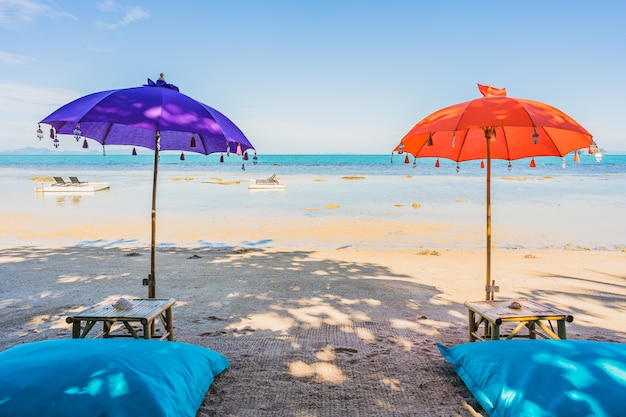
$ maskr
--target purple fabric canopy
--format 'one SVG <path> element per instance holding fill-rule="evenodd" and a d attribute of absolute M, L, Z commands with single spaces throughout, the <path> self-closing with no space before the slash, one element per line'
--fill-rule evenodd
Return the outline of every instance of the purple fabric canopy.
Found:
<path fill-rule="evenodd" d="M 238 144 L 242 151 L 254 148 L 238 127 L 220 112 L 177 91 L 164 85 L 153 84 L 140 87 L 98 92 L 77 99 L 63 106 L 41 121 L 53 126 L 58 134 L 72 134 L 78 127 L 81 136 L 93 139 L 104 145 L 131 145 L 155 149 L 156 138 L 155 131 L 160 132 L 160 150 L 177 150 L 208 154 L 216 152 L 236 152 Z"/>

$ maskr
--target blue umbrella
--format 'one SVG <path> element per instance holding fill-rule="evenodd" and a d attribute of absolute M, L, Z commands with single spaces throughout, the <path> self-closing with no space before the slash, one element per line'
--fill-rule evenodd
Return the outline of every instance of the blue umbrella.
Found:
<path fill-rule="evenodd" d="M 51 125 L 51 137 L 57 142 L 56 134 L 70 134 L 75 136 L 78 141 L 81 136 L 95 140 L 103 145 L 130 145 L 154 149 L 153 191 L 152 200 L 151 269 L 147 282 L 149 298 L 156 298 L 155 254 L 156 250 L 156 193 L 159 152 L 166 150 L 188 151 L 207 155 L 218 152 L 235 153 L 246 158 L 248 149 L 255 149 L 238 127 L 220 112 L 179 92 L 179 88 L 160 79 L 154 82 L 148 78 L 148 84 L 139 87 L 104 91 L 91 94 L 77 99 L 59 108 L 40 122 Z M 37 134 L 41 138 L 42 134 L 40 129 Z"/>

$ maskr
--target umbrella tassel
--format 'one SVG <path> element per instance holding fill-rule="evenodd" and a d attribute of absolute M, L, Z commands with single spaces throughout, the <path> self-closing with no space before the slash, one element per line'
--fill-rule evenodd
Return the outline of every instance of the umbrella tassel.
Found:
<path fill-rule="evenodd" d="M 427 141 L 426 146 L 433 146 L 433 145 L 432 132 L 431 135 L 430 133 Z"/>
<path fill-rule="evenodd" d="M 185 157 L 184 152 L 181 152 L 180 159 L 182 161 L 186 160 L 185 159 Z"/>
<path fill-rule="evenodd" d="M 53 127 L 51 127 L 50 130 L 50 138 L 54 140 L 55 138 L 55 132 Z"/>
<path fill-rule="evenodd" d="M 416 167 L 416 159 L 418 158 L 414 157 L 413 166 L 414 170 Z"/>
<path fill-rule="evenodd" d="M 137 154 L 135 147 L 133 147 L 132 154 L 134 156 L 138 155 Z"/>
<path fill-rule="evenodd" d="M 256 165 L 257 165 L 258 159 L 256 154 L 256 150 L 253 157 L 253 164 Z"/>
<path fill-rule="evenodd" d="M 195 148 L 197 147 L 195 136 L 193 133 L 192 136 L 190 143 L 190 148 L 194 149 Z"/>
<path fill-rule="evenodd" d="M 439 157 L 436 161 L 435 166 L 437 168 L 441 167 L 440 166 Z"/>
<path fill-rule="evenodd" d="M 243 160 L 248 160 L 249 158 L 247 150 L 246 150 L 243 155 Z"/>
<path fill-rule="evenodd" d="M 407 164 L 410 162 L 408 155 L 406 155 L 405 158 L 404 163 Z"/>
<path fill-rule="evenodd" d="M 88 149 L 88 143 L 86 139 L 85 138 L 82 146 L 83 149 Z"/>
<path fill-rule="evenodd" d="M 580 162 L 580 158 L 577 150 L 576 152 L 575 150 L 574 155 L 574 162 L 576 163 Z"/>
<path fill-rule="evenodd" d="M 241 156 L 242 154 L 242 150 L 241 145 L 242 144 L 238 143 L 237 142 L 236 155 Z"/>
<path fill-rule="evenodd" d="M 485 168 L 484 160 L 481 160 L 480 168 L 483 169 Z"/>
<path fill-rule="evenodd" d="M 458 162 L 457 161 L 456 167 L 456 171 L 457 173 L 460 172 L 460 166 Z"/>
<path fill-rule="evenodd" d="M 224 156 L 225 155 L 221 154 L 220 159 L 220 163 L 223 163 L 224 161 Z"/>
<path fill-rule="evenodd" d="M 530 167 L 532 168 L 536 168 L 536 164 L 534 158 L 535 157 L 533 157 L 530 162 Z"/>

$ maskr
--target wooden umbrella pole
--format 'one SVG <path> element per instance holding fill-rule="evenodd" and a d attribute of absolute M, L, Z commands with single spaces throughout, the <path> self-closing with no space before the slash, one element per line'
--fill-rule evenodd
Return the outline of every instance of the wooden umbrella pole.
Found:
<path fill-rule="evenodd" d="M 493 299 L 493 291 L 491 277 L 491 183 L 491 145 L 492 135 L 495 134 L 495 129 L 491 127 L 485 128 L 486 150 L 487 157 L 486 180 L 486 283 L 485 287 L 486 295 L 486 300 Z"/>
<path fill-rule="evenodd" d="M 159 157 L 160 137 L 160 132 L 157 130 L 155 138 L 154 164 L 153 175 L 152 207 L 151 214 L 151 261 L 150 274 L 148 282 L 148 298 L 156 298 L 156 277 L 155 273 L 156 253 L 156 195 Z"/>

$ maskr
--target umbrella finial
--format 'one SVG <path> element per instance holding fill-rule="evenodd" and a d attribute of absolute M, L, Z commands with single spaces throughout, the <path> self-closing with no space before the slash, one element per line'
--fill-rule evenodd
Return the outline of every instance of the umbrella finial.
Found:
<path fill-rule="evenodd" d="M 490 85 L 485 85 L 477 84 L 478 86 L 479 91 L 483 96 L 484 97 L 502 97 L 506 96 L 506 88 L 497 88 L 493 87 Z"/>

